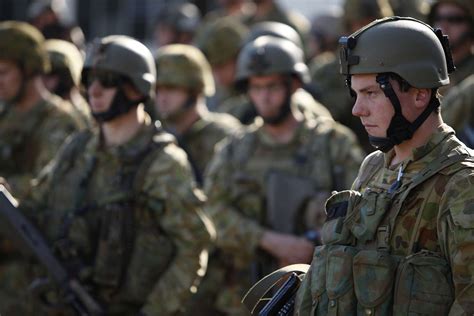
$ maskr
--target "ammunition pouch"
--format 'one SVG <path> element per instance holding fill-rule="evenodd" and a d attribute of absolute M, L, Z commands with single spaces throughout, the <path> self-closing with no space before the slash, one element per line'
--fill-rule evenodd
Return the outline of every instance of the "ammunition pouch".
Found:
<path fill-rule="evenodd" d="M 421 251 L 405 258 L 399 265 L 395 286 L 394 301 L 394 314 L 400 314 L 447 315 L 454 300 L 454 291 L 452 283 L 451 270 L 449 265 L 445 258 L 438 254 L 427 251 Z"/>
<path fill-rule="evenodd" d="M 323 243 L 328 245 L 331 244 L 337 244 L 341 245 L 350 244 L 350 239 L 351 239 L 349 227 L 347 223 L 354 215 L 353 209 L 361 200 L 361 194 L 357 191 L 348 190 L 334 193 L 327 201 L 325 206 L 326 212 L 326 221 L 322 228 L 321 234 Z"/>

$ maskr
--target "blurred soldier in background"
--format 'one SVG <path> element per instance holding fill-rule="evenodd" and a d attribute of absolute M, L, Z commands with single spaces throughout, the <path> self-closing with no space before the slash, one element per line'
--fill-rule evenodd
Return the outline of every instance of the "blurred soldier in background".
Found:
<path fill-rule="evenodd" d="M 212 113 L 208 111 L 205 101 L 205 96 L 214 94 L 214 81 L 212 77 L 210 66 L 202 52 L 193 46 L 180 44 L 171 44 L 158 49 L 155 60 L 157 69 L 157 81 L 155 106 L 157 114 L 166 130 L 172 133 L 177 139 L 179 144 L 187 154 L 196 179 L 199 185 L 203 185 L 203 174 L 207 164 L 214 154 L 214 148 L 217 142 L 230 135 L 241 126 L 238 120 L 228 114 L 220 113 Z"/>
<path fill-rule="evenodd" d="M 310 68 L 312 81 L 321 96 L 321 101 L 331 113 L 335 120 L 349 127 L 355 132 L 364 148 L 367 152 L 374 150 L 368 142 L 366 134 L 359 120 L 351 115 L 350 109 L 354 101 L 348 93 L 343 79 L 339 73 L 339 64 L 337 56 L 335 54 L 331 57 L 325 55 L 312 61 Z M 343 25 L 347 34 L 351 33 L 376 19 L 393 15 L 393 12 L 387 0 L 345 0 L 344 5 L 344 10 Z"/>
<path fill-rule="evenodd" d="M 218 255 L 223 280 L 216 292 L 216 308 L 227 315 L 247 315 L 239 301 L 251 283 L 276 266 L 299 262 L 308 262 L 312 255 L 314 242 L 318 242 L 319 229 L 325 217 L 322 207 L 331 190 L 348 188 L 355 177 L 358 165 L 362 159 L 362 153 L 353 134 L 347 129 L 327 117 L 308 118 L 292 106 L 294 94 L 308 78 L 308 69 L 304 63 L 302 50 L 288 40 L 264 35 L 247 44 L 239 55 L 236 79 L 238 86 L 246 92 L 260 116 L 253 125 L 226 141 L 209 166 L 204 189 L 208 195 L 207 209 L 216 224 Z"/>
<path fill-rule="evenodd" d="M 343 34 L 342 19 L 342 9 L 333 9 L 323 14 L 319 14 L 313 18 L 311 28 L 308 51 L 308 60 L 311 60 L 317 56 L 326 53 L 332 56 L 337 48 L 339 37 Z"/>
<path fill-rule="evenodd" d="M 87 127 L 91 127 L 92 123 L 92 119 L 89 107 L 80 90 L 81 80 L 81 73 L 83 65 L 83 57 L 78 49 L 71 43 L 63 40 L 53 39 L 45 41 L 45 46 L 48 53 L 51 64 L 51 68 L 49 72 L 43 76 L 43 82 L 48 90 L 71 104 L 72 111 L 77 118 L 81 121 L 83 126 Z"/>
<path fill-rule="evenodd" d="M 430 8 L 430 4 L 431 0 L 389 0 L 391 6 L 393 10 L 394 15 L 401 16 L 412 17 L 422 21 L 426 21 Z"/>
<path fill-rule="evenodd" d="M 64 13 L 68 8 L 65 0 L 33 0 L 30 4 L 27 10 L 28 20 L 31 24 L 39 29 L 46 39 L 62 39 L 73 43 L 77 47 L 82 50 L 85 48 L 85 37 L 80 27 L 76 26 L 67 25 L 64 21 L 63 17 Z"/>
<path fill-rule="evenodd" d="M 180 43 L 181 44 L 192 44 L 195 35 L 201 22 L 201 14 L 197 6 L 189 2 L 183 3 L 172 3 L 170 2 L 159 12 L 155 22 L 154 33 L 154 40 L 158 48 L 165 45 Z"/>
<path fill-rule="evenodd" d="M 0 23 L 0 177 L 6 178 L 13 193 L 18 197 L 24 197 L 30 187 L 30 182 L 37 174 L 53 157 L 65 139 L 78 129 L 78 122 L 58 104 L 58 98 L 53 98 L 41 82 L 41 76 L 49 70 L 50 64 L 44 45 L 44 38 L 38 30 L 27 23 L 10 21 Z M 23 306 L 25 300 L 24 293 L 28 285 L 28 272 L 24 268 L 24 262 L 19 259 L 19 251 L 13 247 L 10 241 L 0 236 L 0 313 L 7 315 L 21 315 L 25 312 Z"/>
<path fill-rule="evenodd" d="M 442 116 L 446 123 L 452 127 L 456 131 L 457 137 L 469 147 L 474 149 L 474 74 L 471 75 L 458 84 L 452 87 L 442 101 Z"/>
<path fill-rule="evenodd" d="M 429 22 L 433 27 L 441 29 L 444 34 L 448 35 L 450 43 L 451 51 L 456 70 L 450 77 L 450 84 L 447 89 L 441 89 L 441 93 L 445 93 L 450 88 L 463 80 L 470 75 L 474 73 L 474 1 L 470 0 L 439 0 L 433 4 L 428 18 Z"/>
<path fill-rule="evenodd" d="M 248 0 L 216 0 L 218 8 L 214 10 L 207 13 L 204 18 L 204 23 L 209 23 L 215 20 L 223 17 L 232 16 L 242 21 L 251 16 L 255 11 L 255 5 L 252 1 Z"/>
<path fill-rule="evenodd" d="M 254 25 L 244 43 L 248 43 L 261 36 L 270 36 L 287 40 L 296 45 L 298 50 L 303 54 L 300 46 L 302 42 L 300 37 L 296 31 L 289 26 L 285 24 L 277 22 L 262 22 Z M 250 101 L 247 95 L 242 93 L 225 100 L 220 106 L 218 111 L 223 111 L 231 114 L 237 117 L 243 124 L 251 124 L 257 115 L 257 111 Z M 323 116 L 331 118 L 331 115 L 325 107 L 314 99 L 312 95 L 302 88 L 309 83 L 302 80 L 302 84 L 292 96 L 295 108 L 309 118 L 313 118 Z M 276 73 L 285 73 L 289 70 L 284 66 L 280 68 L 277 66 L 271 69 Z"/>
<path fill-rule="evenodd" d="M 253 0 L 256 7 L 254 13 L 250 16 L 244 19 L 244 23 L 251 27 L 255 24 L 260 22 L 271 21 L 278 22 L 289 25 L 298 32 L 304 44 L 303 51 L 306 52 L 307 38 L 308 40 L 310 29 L 310 23 L 306 17 L 294 11 L 283 10 L 275 0 Z"/>
<path fill-rule="evenodd" d="M 209 23 L 201 33 L 197 39 L 196 44 L 206 57 L 210 64 L 216 85 L 216 90 L 214 95 L 209 96 L 207 106 L 212 111 L 231 113 L 231 109 L 221 107 L 225 101 L 240 94 L 234 87 L 234 81 L 236 70 L 236 60 L 244 41 L 248 34 L 248 28 L 235 17 L 223 17 Z"/>
<path fill-rule="evenodd" d="M 32 213 L 57 255 L 106 311 L 106 315 L 175 315 L 182 311 L 184 304 L 196 290 L 197 281 L 205 274 L 206 254 L 203 250 L 209 242 L 209 221 L 200 211 L 201 200 L 195 188 L 192 173 L 185 154 L 175 143 L 172 136 L 157 129 L 143 108 L 143 102 L 154 95 L 155 79 L 155 67 L 152 54 L 143 44 L 129 37 L 117 35 L 96 40 L 88 50 L 82 74 L 92 113 L 100 128 L 80 133 L 68 142 L 37 180 L 35 188 L 20 206 Z M 76 315 L 63 304 L 49 311 L 69 315 Z"/>

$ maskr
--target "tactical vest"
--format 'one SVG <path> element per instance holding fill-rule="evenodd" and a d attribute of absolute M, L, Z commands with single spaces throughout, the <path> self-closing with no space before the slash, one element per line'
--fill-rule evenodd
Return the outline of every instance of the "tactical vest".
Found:
<path fill-rule="evenodd" d="M 454 290 L 452 282 L 450 265 L 441 253 L 416 249 L 415 243 L 419 236 L 420 221 L 423 215 L 422 211 L 418 212 L 408 248 L 410 252 L 405 256 L 391 254 L 391 233 L 404 202 L 413 190 L 434 176 L 439 175 L 448 177 L 465 168 L 474 168 L 474 160 L 464 148 L 460 147 L 449 154 L 438 158 L 406 182 L 395 182 L 387 192 L 367 189 L 362 193 L 354 190 L 340 192 L 330 197 L 326 205 L 328 218 L 323 228 L 323 240 L 325 245 L 316 247 L 313 260 L 313 265 L 307 277 L 310 281 L 312 306 L 310 315 L 409 315 L 414 314 L 431 315 L 447 315 L 454 298 Z M 376 153 L 364 165 L 365 176 L 356 183 L 355 189 L 364 188 L 383 166 L 383 153 Z M 297 305 L 301 306 L 303 298 L 299 296 Z M 389 208 L 395 211 L 387 214 Z"/>
<path fill-rule="evenodd" d="M 175 250 L 171 240 L 164 235 L 158 224 L 157 215 L 150 211 L 150 203 L 162 203 L 148 199 L 141 192 L 148 169 L 162 151 L 160 149 L 171 141 L 170 135 L 158 133 L 145 148 L 124 159 L 116 178 L 120 181 L 118 190 L 112 194 L 97 201 L 87 201 L 87 187 L 96 167 L 96 156 L 86 157 L 83 169 L 75 171 L 82 176 L 76 180 L 76 188 L 74 192 L 75 202 L 71 210 L 64 212 L 63 216 L 55 219 L 60 228 L 53 236 L 53 248 L 67 264 L 71 270 L 76 272 L 83 281 L 93 287 L 93 293 L 101 300 L 109 303 L 117 299 L 117 295 L 126 296 L 128 301 L 142 303 L 160 275 L 166 270 Z M 85 131 L 77 135 L 58 160 L 62 162 L 56 167 L 51 183 L 61 183 L 61 178 L 73 169 L 77 158 L 86 147 L 91 137 L 91 132 Z M 145 238 L 146 233 L 160 239 L 160 256 L 156 256 L 150 249 L 135 249 L 137 238 Z M 129 262 L 133 257 L 141 257 L 148 265 L 137 266 L 137 262 Z M 164 210 L 164 204 L 152 205 L 153 211 Z"/>

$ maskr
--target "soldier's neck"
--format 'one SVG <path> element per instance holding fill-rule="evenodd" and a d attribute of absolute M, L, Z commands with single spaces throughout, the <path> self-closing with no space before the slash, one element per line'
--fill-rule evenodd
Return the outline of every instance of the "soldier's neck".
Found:
<path fill-rule="evenodd" d="M 175 133 L 179 136 L 185 134 L 201 116 L 200 114 L 201 110 L 199 109 L 200 105 L 198 105 L 190 107 L 183 112 L 178 116 L 166 122 L 167 128 Z"/>
<path fill-rule="evenodd" d="M 395 154 L 390 164 L 395 165 L 403 161 L 412 155 L 413 150 L 424 145 L 428 142 L 432 135 L 443 123 L 443 121 L 440 114 L 432 113 L 427 119 L 416 131 L 411 139 L 405 141 L 398 145 L 394 146 Z"/>
<path fill-rule="evenodd" d="M 263 17 L 265 16 L 270 12 L 274 5 L 272 1 L 269 1 L 265 0 L 256 4 L 256 8 L 255 15 L 257 17 Z"/>
<path fill-rule="evenodd" d="M 124 144 L 134 137 L 139 130 L 141 126 L 145 123 L 146 115 L 143 108 L 143 105 L 141 105 L 136 108 L 131 110 L 125 114 L 119 116 L 110 121 L 105 122 L 101 124 L 101 128 L 105 143 L 106 146 L 115 146 Z"/>
<path fill-rule="evenodd" d="M 283 144 L 288 143 L 294 138 L 294 135 L 299 125 L 304 119 L 297 114 L 291 113 L 284 121 L 276 125 L 264 124 L 263 128 L 265 132 L 273 138 L 275 142 Z"/>
<path fill-rule="evenodd" d="M 15 108 L 22 112 L 26 112 L 30 110 L 38 104 L 42 99 L 46 98 L 47 92 L 43 85 L 42 87 L 42 82 L 39 78 L 35 77 L 27 81 L 24 88 L 23 95 L 20 100 L 15 103 Z"/>

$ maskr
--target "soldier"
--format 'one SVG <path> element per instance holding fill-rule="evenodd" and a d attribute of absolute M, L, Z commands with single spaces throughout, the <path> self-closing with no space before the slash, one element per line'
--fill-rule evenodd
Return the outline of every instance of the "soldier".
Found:
<path fill-rule="evenodd" d="M 191 44 L 193 41 L 196 30 L 197 31 L 201 21 L 201 14 L 197 6 L 188 2 L 183 3 L 168 4 L 161 10 L 156 18 L 156 22 L 154 30 L 154 40 L 158 47 L 175 43 L 186 44 Z"/>
<path fill-rule="evenodd" d="M 86 127 L 91 127 L 92 119 L 89 107 L 86 101 L 80 92 L 81 78 L 81 72 L 83 65 L 83 58 L 79 50 L 71 43 L 63 40 L 53 39 L 45 41 L 45 46 L 51 62 L 51 69 L 47 74 L 43 76 L 43 81 L 47 89 L 64 100 L 70 105 L 71 111 L 78 120 Z"/>
<path fill-rule="evenodd" d="M 469 147 L 474 149 L 474 73 L 457 85 L 451 88 L 446 96 L 442 99 L 442 114 L 444 121 L 455 130 L 457 137 Z"/>
<path fill-rule="evenodd" d="M 247 43 L 252 41 L 261 36 L 266 35 L 287 40 L 297 46 L 303 55 L 301 38 L 295 30 L 289 26 L 285 24 L 277 22 L 262 22 L 254 25 L 245 41 Z M 219 111 L 227 112 L 237 117 L 242 123 L 247 124 L 253 123 L 257 113 L 253 105 L 245 94 L 240 93 L 229 98 L 220 105 Z M 315 118 L 321 116 L 332 118 L 330 112 L 320 103 L 315 100 L 312 95 L 302 88 L 307 86 L 308 82 L 302 82 L 302 86 L 292 96 L 296 108 L 306 116 L 310 118 Z M 274 73 L 284 73 L 288 71 L 288 65 L 283 64 L 274 56 L 275 67 L 271 68 Z"/>
<path fill-rule="evenodd" d="M 203 174 L 207 164 L 211 159 L 214 153 L 214 148 L 217 142 L 230 135 L 241 126 L 239 121 L 230 115 L 222 113 L 210 113 L 207 109 L 205 102 L 205 97 L 214 94 L 214 83 L 211 72 L 210 66 L 202 52 L 193 46 L 181 44 L 173 44 L 160 48 L 157 52 L 155 60 L 157 69 L 157 85 L 156 90 L 157 96 L 155 101 L 156 111 L 166 129 L 176 136 L 179 145 L 186 151 L 196 179 L 200 186 L 203 182 Z"/>
<path fill-rule="evenodd" d="M 41 75 L 45 73 L 50 66 L 44 46 L 44 38 L 37 29 L 27 23 L 9 21 L 0 23 L 0 177 L 6 178 L 12 191 L 20 198 L 24 196 L 30 187 L 30 181 L 52 158 L 68 135 L 76 131 L 78 127 L 72 116 L 60 107 L 56 99 L 46 90 L 41 81 Z M 2 259 L 0 269 L 0 313 L 9 314 L 13 310 L 20 314 L 22 313 L 21 306 L 15 306 L 15 302 L 19 304 L 20 291 L 26 288 L 25 272 L 21 270 L 21 265 L 18 251 L 12 247 L 10 242 L 0 236 L 0 255 Z"/>
<path fill-rule="evenodd" d="M 353 130 L 357 136 L 365 151 L 369 152 L 373 150 L 368 141 L 363 127 L 355 117 L 351 116 L 349 110 L 353 103 L 353 100 L 348 93 L 343 80 L 339 74 L 339 63 L 336 53 L 329 57 L 326 53 L 324 56 L 318 57 L 310 63 L 311 78 L 316 90 L 320 91 L 321 95 L 320 101 L 328 108 L 335 120 L 347 126 Z M 393 15 L 391 8 L 387 0 L 345 0 L 343 22 L 345 30 L 345 34 L 349 34 L 376 19 Z"/>
<path fill-rule="evenodd" d="M 80 133 L 69 141 L 39 178 L 31 195 L 20 205 L 27 210 L 34 211 L 38 224 L 58 256 L 73 272 L 105 309 L 108 315 L 176 315 L 195 290 L 196 282 L 205 271 L 205 248 L 209 240 L 209 232 L 205 225 L 208 221 L 200 211 L 201 200 L 193 186 L 192 175 L 185 153 L 175 144 L 172 136 L 155 128 L 143 108 L 143 102 L 154 94 L 155 80 L 155 67 L 152 54 L 143 44 L 127 36 L 108 36 L 94 42 L 87 53 L 82 75 L 92 113 L 100 128 Z M 70 315 L 64 306 L 60 312 Z"/>
<path fill-rule="evenodd" d="M 412 18 L 391 17 L 376 21 L 341 40 L 341 72 L 347 76 L 347 82 L 356 99 L 352 112 L 361 119 L 371 142 L 378 150 L 365 159 L 351 190 L 338 192 L 326 202 L 327 219 L 322 230 L 323 245 L 316 247 L 312 264 L 297 294 L 295 315 L 472 315 L 474 311 L 474 262 L 473 258 L 474 240 L 474 191 L 472 185 L 474 178 L 474 154 L 456 138 L 452 129 L 443 122 L 439 112 L 438 87 L 449 84 L 448 72 L 453 70 L 447 38 L 439 31 L 435 31 L 427 24 Z"/>
<path fill-rule="evenodd" d="M 442 93 L 446 93 L 450 88 L 463 80 L 470 75 L 474 73 L 474 2 L 470 0 L 440 0 L 433 3 L 428 19 L 430 24 L 436 28 L 440 28 L 449 37 L 451 50 L 456 70 L 450 77 L 450 86 L 441 90 Z"/>
<path fill-rule="evenodd" d="M 235 76 L 237 58 L 244 41 L 248 34 L 249 30 L 244 24 L 234 17 L 226 17 L 217 19 L 205 26 L 196 41 L 197 46 L 204 53 L 210 64 L 216 85 L 216 92 L 213 96 L 209 96 L 208 103 L 207 103 L 210 110 L 218 112 L 230 112 L 231 109 L 222 109 L 222 103 L 229 99 L 239 96 L 239 92 L 235 90 L 233 85 Z"/>
<path fill-rule="evenodd" d="M 362 154 L 352 133 L 332 120 L 324 117 L 313 119 L 303 115 L 292 107 L 292 96 L 308 77 L 308 70 L 303 61 L 301 50 L 289 41 L 269 36 L 263 36 L 245 45 L 238 59 L 237 84 L 246 91 L 261 118 L 253 125 L 226 141 L 209 166 L 206 176 L 205 190 L 208 195 L 207 210 L 216 223 L 217 231 L 217 246 L 220 252 L 219 258 L 224 279 L 216 299 L 217 309 L 229 315 L 246 315 L 240 300 L 251 282 L 276 266 L 296 262 L 309 262 L 313 251 L 313 242 L 318 241 L 318 232 L 324 214 L 321 206 L 331 190 L 349 187 L 356 175 L 357 164 L 362 160 Z"/>
<path fill-rule="evenodd" d="M 289 10 L 285 10 L 274 0 L 253 0 L 255 7 L 253 14 L 244 18 L 244 23 L 251 27 L 256 24 L 261 22 L 270 21 L 279 22 L 290 26 L 297 31 L 304 43 L 303 51 L 306 52 L 306 45 L 310 30 L 310 22 L 306 17 L 294 11 Z"/>

